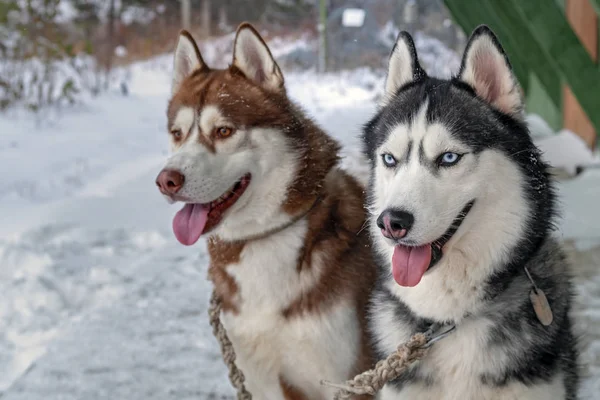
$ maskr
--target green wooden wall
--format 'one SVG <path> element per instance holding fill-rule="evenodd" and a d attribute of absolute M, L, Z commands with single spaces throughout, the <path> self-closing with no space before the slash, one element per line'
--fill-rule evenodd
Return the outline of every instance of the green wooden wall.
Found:
<path fill-rule="evenodd" d="M 443 0 L 454 19 L 468 36 L 477 25 L 486 24 L 497 34 L 510 59 L 517 77 L 526 94 L 526 104 L 528 112 L 538 114 L 544 118 L 554 130 L 559 130 L 562 125 L 562 86 L 567 83 L 597 130 L 600 134 L 600 66 L 592 61 L 570 26 L 564 15 L 564 0 Z M 596 10 L 600 10 L 600 0 L 592 0 Z"/>

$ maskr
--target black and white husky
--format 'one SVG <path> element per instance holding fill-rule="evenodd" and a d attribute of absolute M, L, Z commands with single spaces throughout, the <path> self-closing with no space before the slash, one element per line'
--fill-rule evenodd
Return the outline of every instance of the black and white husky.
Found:
<path fill-rule="evenodd" d="M 381 391 L 379 399 L 465 400 L 517 399 L 522 400 L 575 399 L 578 386 L 577 355 L 570 313 L 572 287 L 564 256 L 557 242 L 551 235 L 555 213 L 555 196 L 547 165 L 543 162 L 523 120 L 521 93 L 506 55 L 494 34 L 484 25 L 474 31 L 468 42 L 458 75 L 449 81 L 429 77 L 421 67 L 410 35 L 402 31 L 390 57 L 383 104 L 364 130 L 364 146 L 371 165 L 369 203 L 371 232 L 379 262 L 379 282 L 372 299 L 370 326 L 379 358 L 385 357 L 416 332 L 424 331 L 434 323 L 456 325 L 455 331 L 432 347 L 426 357 Z M 543 293 L 550 307 L 543 307 Z"/>

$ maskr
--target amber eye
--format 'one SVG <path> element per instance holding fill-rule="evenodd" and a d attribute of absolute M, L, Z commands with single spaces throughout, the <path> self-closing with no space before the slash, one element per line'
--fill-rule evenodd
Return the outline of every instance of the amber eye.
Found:
<path fill-rule="evenodd" d="M 220 127 L 216 129 L 216 134 L 220 137 L 226 137 L 230 136 L 233 132 L 233 130 L 232 128 L 224 127 Z"/>
<path fill-rule="evenodd" d="M 171 131 L 171 135 L 176 139 L 181 139 L 182 137 L 182 131 L 178 129 L 176 129 Z"/>

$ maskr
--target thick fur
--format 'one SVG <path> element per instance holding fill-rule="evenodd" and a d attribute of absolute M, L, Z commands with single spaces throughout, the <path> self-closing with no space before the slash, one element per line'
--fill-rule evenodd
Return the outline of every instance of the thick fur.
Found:
<path fill-rule="evenodd" d="M 421 69 L 410 34 L 401 33 L 391 54 L 384 102 L 364 130 L 365 152 L 371 163 L 369 203 L 371 233 L 379 263 L 379 275 L 370 310 L 370 328 L 379 358 L 385 357 L 414 333 L 426 330 L 432 322 L 456 324 L 457 330 L 433 346 L 425 358 L 381 391 L 380 399 L 505 400 L 574 400 L 578 389 L 577 355 L 570 313 L 573 290 L 564 255 L 552 234 L 555 211 L 555 195 L 548 169 L 522 121 L 521 94 L 506 56 L 494 34 L 484 25 L 472 32 L 458 75 L 449 81 L 431 78 Z M 442 259 L 427 272 L 415 287 L 402 287 L 392 279 L 391 262 L 396 242 L 383 236 L 375 220 L 388 208 L 408 210 L 414 215 L 414 224 L 402 243 L 409 245 L 425 245 L 442 236 L 465 205 L 473 199 L 474 205 L 458 230 L 446 245 Z M 537 319 L 530 301 L 531 284 L 524 269 L 529 270 L 536 284 L 547 296 L 554 318 L 551 326 L 543 326 Z M 447 151 L 463 155 L 454 166 L 443 167 L 435 160 Z M 383 164 L 382 154 L 390 154 L 398 161 L 393 169 Z"/>
<path fill-rule="evenodd" d="M 237 363 L 246 376 L 246 385 L 256 400 L 330 399 L 333 391 L 319 384 L 321 379 L 342 382 L 369 367 L 372 362 L 366 332 L 366 307 L 375 275 L 365 223 L 363 188 L 351 177 L 337 167 L 339 146 L 287 98 L 281 71 L 260 35 L 249 24 L 242 24 L 237 31 L 232 65 L 226 70 L 215 70 L 206 66 L 192 37 L 186 32 L 182 33 L 175 55 L 173 95 L 167 111 L 172 153 L 164 168 L 179 171 L 185 175 L 185 183 L 177 195 L 189 202 L 206 203 L 218 198 L 244 174 L 251 173 L 251 183 L 233 206 L 226 211 L 220 223 L 207 233 L 211 260 L 210 275 L 223 304 L 222 319 L 237 355 Z M 219 126 L 230 128 L 232 133 L 226 137 L 217 136 Z"/>

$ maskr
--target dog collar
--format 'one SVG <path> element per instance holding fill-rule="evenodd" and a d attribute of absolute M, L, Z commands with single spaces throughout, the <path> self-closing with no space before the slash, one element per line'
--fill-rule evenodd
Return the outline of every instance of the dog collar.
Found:
<path fill-rule="evenodd" d="M 444 338 L 454 332 L 457 327 L 453 324 L 448 324 L 432 323 L 429 327 L 424 333 L 427 341 L 423 347 L 424 348 L 428 348 L 432 346 L 436 342 Z"/>
<path fill-rule="evenodd" d="M 323 196 L 319 195 L 307 210 L 296 216 L 287 222 L 279 226 L 273 228 L 264 232 L 253 235 L 241 239 L 233 240 L 236 242 L 244 242 L 258 240 L 263 239 L 267 237 L 280 232 L 286 229 L 302 219 L 308 215 L 316 206 L 320 201 Z"/>

